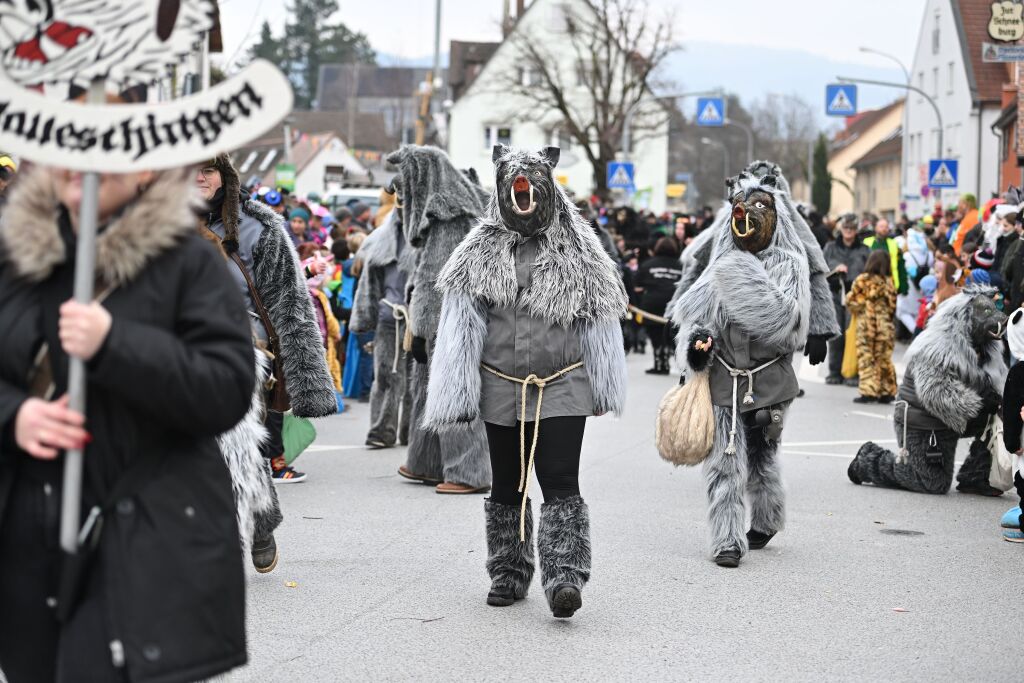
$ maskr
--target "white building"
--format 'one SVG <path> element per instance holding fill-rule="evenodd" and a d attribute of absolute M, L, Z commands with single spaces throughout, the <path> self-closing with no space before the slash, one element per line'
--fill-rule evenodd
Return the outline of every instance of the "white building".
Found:
<path fill-rule="evenodd" d="M 923 90 L 936 101 L 943 121 L 942 157 L 959 160 L 958 188 L 943 191 L 939 198 L 945 206 L 955 203 L 962 193 L 973 192 L 981 204 L 997 190 L 1000 159 L 999 138 L 990 128 L 1000 114 L 1002 85 L 1005 78 L 1005 66 L 981 61 L 982 42 L 990 41 L 987 28 L 991 14 L 991 2 L 987 0 L 927 0 L 911 74 L 913 85 Z M 911 91 L 907 95 L 905 130 L 903 149 L 903 190 L 909 216 L 918 216 L 932 209 L 937 198 L 933 191 L 925 198 L 921 189 L 928 184 L 928 164 L 939 155 L 939 127 L 934 109 L 921 94 Z"/>
<path fill-rule="evenodd" d="M 575 83 L 579 71 L 576 52 L 565 34 L 565 6 L 571 6 L 576 13 L 590 11 L 585 0 L 534 0 L 518 20 L 511 33 L 485 64 L 472 82 L 450 109 L 448 153 L 456 167 L 474 167 L 486 188 L 494 185 L 492 147 L 498 143 L 535 150 L 551 144 L 561 148 L 561 160 L 554 175 L 579 197 L 588 197 L 594 189 L 594 170 L 586 155 L 562 128 L 563 120 L 558 111 L 536 111 L 536 104 L 499 91 L 495 86 L 509 73 L 515 73 L 519 49 L 512 40 L 516 34 L 529 35 L 531 41 L 544 46 L 556 61 L 564 82 Z M 664 125 L 634 141 L 632 159 L 635 163 L 634 183 L 639 201 L 656 212 L 665 211 L 668 161 L 668 121 Z M 565 90 L 579 111 L 590 111 L 587 88 L 581 84 L 574 92 L 571 86 Z M 660 106 L 652 95 L 639 106 L 647 108 Z"/>

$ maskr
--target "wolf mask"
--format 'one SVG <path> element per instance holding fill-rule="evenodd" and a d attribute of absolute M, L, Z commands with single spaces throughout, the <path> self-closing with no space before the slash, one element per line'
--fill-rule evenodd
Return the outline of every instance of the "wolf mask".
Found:
<path fill-rule="evenodd" d="M 509 229 L 526 237 L 534 236 L 549 226 L 555 215 L 557 207 L 556 186 L 551 172 L 559 161 L 560 151 L 558 147 L 547 147 L 537 153 L 512 150 L 501 144 L 493 147 L 492 160 L 495 164 L 496 197 L 501 218 Z"/>
<path fill-rule="evenodd" d="M 777 178 L 773 175 L 765 175 L 760 180 L 760 186 L 742 188 L 739 182 L 740 178 L 730 179 L 728 184 L 730 192 L 732 239 L 739 249 L 755 254 L 765 249 L 772 243 L 777 223 L 777 212 L 774 196 L 766 188 L 776 188 Z"/>

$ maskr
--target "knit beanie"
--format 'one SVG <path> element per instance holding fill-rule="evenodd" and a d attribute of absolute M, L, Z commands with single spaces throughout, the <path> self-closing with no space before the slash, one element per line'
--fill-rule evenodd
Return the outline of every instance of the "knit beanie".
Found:
<path fill-rule="evenodd" d="M 310 212 L 304 207 L 299 206 L 293 209 L 289 214 L 289 218 L 294 218 L 298 217 L 308 224 L 310 220 L 311 216 Z"/>
<path fill-rule="evenodd" d="M 987 270 L 991 268 L 994 262 L 994 256 L 991 250 L 987 248 L 975 252 L 972 257 L 971 263 L 973 268 L 982 269 Z"/>

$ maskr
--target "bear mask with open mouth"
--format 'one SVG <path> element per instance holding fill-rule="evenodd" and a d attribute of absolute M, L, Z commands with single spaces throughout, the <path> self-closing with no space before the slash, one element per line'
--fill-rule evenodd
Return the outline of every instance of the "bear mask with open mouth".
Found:
<path fill-rule="evenodd" d="M 513 150 L 503 145 L 497 145 L 493 147 L 492 160 L 495 164 L 496 200 L 501 217 L 507 228 L 526 237 L 532 237 L 547 227 L 555 216 L 557 205 L 556 188 L 552 173 L 559 160 L 560 150 L 556 147 L 547 147 L 537 153 Z"/>
<path fill-rule="evenodd" d="M 732 207 L 730 223 L 733 241 L 739 249 L 755 254 L 769 247 L 774 236 L 777 225 L 777 213 L 774 196 L 770 190 L 776 187 L 777 178 L 771 174 L 760 179 L 760 186 L 740 188 L 738 183 L 730 182 L 730 200 Z"/>

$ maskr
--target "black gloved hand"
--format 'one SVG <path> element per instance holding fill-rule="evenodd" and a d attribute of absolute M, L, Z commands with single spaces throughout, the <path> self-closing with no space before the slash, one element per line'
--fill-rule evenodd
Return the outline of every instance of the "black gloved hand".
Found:
<path fill-rule="evenodd" d="M 707 330 L 697 329 L 691 335 L 687 348 L 687 362 L 694 371 L 699 372 L 705 370 L 712 361 L 713 345 L 713 339 L 711 334 Z M 707 348 L 703 349 L 696 348 L 697 343 L 707 344 Z"/>
<path fill-rule="evenodd" d="M 428 364 L 427 343 L 425 338 L 414 336 L 412 340 L 411 353 L 415 361 L 421 364 Z"/>
<path fill-rule="evenodd" d="M 828 335 L 809 335 L 804 348 L 804 355 L 809 357 L 810 365 L 817 365 L 825 361 L 827 353 L 827 347 Z"/>
<path fill-rule="evenodd" d="M 980 415 L 986 416 L 994 414 L 998 412 L 1001 404 L 1001 396 L 997 393 L 993 391 L 987 391 L 982 397 L 982 407 Z"/>

